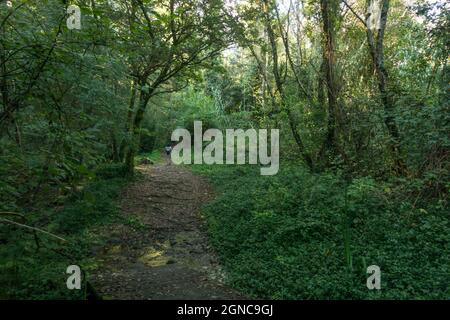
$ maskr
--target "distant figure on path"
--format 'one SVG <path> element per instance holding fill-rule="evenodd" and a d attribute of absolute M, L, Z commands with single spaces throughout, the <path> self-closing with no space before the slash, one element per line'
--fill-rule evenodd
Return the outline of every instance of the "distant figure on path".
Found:
<path fill-rule="evenodd" d="M 169 156 L 170 155 L 172 150 L 172 146 L 169 144 L 167 144 L 164 148 L 166 152 L 166 154 Z"/>

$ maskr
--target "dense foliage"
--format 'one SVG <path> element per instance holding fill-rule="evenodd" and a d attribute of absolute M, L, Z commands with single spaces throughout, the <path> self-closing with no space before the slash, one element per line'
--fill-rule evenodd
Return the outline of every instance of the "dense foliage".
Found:
<path fill-rule="evenodd" d="M 205 208 L 205 215 L 210 227 L 213 243 L 220 254 L 231 283 L 236 287 L 254 297 L 274 299 L 445 299 L 449 296 L 447 263 L 450 258 L 448 247 L 450 231 L 447 211 L 443 202 L 419 205 L 403 198 L 403 189 L 390 183 L 377 182 L 369 177 L 357 178 L 348 183 L 337 175 L 327 173 L 313 174 L 298 166 L 283 165 L 281 171 L 274 177 L 260 177 L 259 171 L 246 167 L 200 167 L 195 170 L 208 175 L 217 186 L 220 196 Z M 381 268 L 383 286 L 381 291 L 368 291 L 366 285 L 367 274 L 366 270 L 369 265 L 377 265 Z"/>
<path fill-rule="evenodd" d="M 0 3 L 0 298 L 86 298 L 84 293 L 68 293 L 64 288 L 65 265 L 76 257 L 87 271 L 96 262 L 89 249 L 102 239 L 93 230 L 98 226 L 118 219 L 114 202 L 122 186 L 131 178 L 135 164 L 157 161 L 159 149 L 169 142 L 172 130 L 179 127 L 193 131 L 193 121 L 203 120 L 203 128 L 280 128 L 281 171 L 274 177 L 260 177 L 254 167 L 203 167 L 195 169 L 207 174 L 218 187 L 218 198 L 205 209 L 212 240 L 229 275 L 230 283 L 250 296 L 269 298 L 448 298 L 449 222 L 448 212 L 450 125 L 448 42 L 450 11 L 447 1 L 380 0 L 380 22 L 374 29 L 365 17 L 373 1 L 251 0 L 13 0 Z M 365 266 L 375 263 L 381 267 L 386 290 L 367 292 Z M 81 7 L 81 30 L 69 29 L 66 23 L 70 3 Z M 62 243 L 55 235 L 68 240 Z"/>

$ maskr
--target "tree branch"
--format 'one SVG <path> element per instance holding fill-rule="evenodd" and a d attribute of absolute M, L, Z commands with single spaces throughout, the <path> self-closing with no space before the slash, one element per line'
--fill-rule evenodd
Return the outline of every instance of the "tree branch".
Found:
<path fill-rule="evenodd" d="M 366 21 L 346 2 L 348 1 L 343 0 L 342 1 L 345 5 L 355 16 L 358 20 L 360 20 L 365 27 L 368 28 Z"/>

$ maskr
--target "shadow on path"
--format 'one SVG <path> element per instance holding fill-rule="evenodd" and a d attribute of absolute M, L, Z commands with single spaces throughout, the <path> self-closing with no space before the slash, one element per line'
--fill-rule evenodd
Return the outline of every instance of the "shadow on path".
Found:
<path fill-rule="evenodd" d="M 170 165 L 166 158 L 166 163 L 154 166 L 140 166 L 136 168 L 143 176 L 125 189 L 119 202 L 123 213 L 132 222 L 131 226 L 122 224 L 109 226 L 102 232 L 106 232 L 108 239 L 108 245 L 97 252 L 97 256 L 100 266 L 91 276 L 93 285 L 101 295 L 108 299 L 234 299 L 243 298 L 239 294 L 223 285 L 223 276 L 214 254 L 209 246 L 204 224 L 199 214 L 200 207 L 212 197 L 212 189 L 205 180 L 178 166 Z"/>

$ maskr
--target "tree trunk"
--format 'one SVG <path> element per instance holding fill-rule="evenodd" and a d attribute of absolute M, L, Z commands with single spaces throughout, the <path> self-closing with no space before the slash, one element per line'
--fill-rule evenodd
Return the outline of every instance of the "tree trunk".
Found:
<path fill-rule="evenodd" d="M 127 151 L 127 147 L 129 144 L 132 137 L 133 121 L 134 110 L 136 98 L 137 91 L 136 89 L 136 85 L 134 80 L 132 80 L 131 85 L 130 101 L 127 113 L 127 118 L 125 126 L 125 133 L 129 136 L 122 140 L 120 147 L 119 156 L 120 154 L 120 160 L 123 161 Z"/>
<path fill-rule="evenodd" d="M 312 170 L 314 169 L 314 165 L 311 156 L 306 152 L 304 144 L 302 139 L 298 131 L 297 127 L 297 123 L 292 112 L 289 107 L 286 103 L 286 98 L 284 94 L 283 81 L 282 83 L 278 62 L 278 53 L 276 41 L 274 32 L 271 24 L 270 13 L 272 3 L 269 4 L 269 0 L 264 0 L 263 7 L 267 32 L 271 48 L 273 73 L 277 90 L 279 94 L 282 109 L 285 110 L 288 117 L 290 128 L 297 146 L 299 147 L 300 153 L 308 166 Z"/>
<path fill-rule="evenodd" d="M 380 27 L 378 31 L 376 42 L 372 31 L 367 24 L 367 37 L 374 70 L 377 77 L 378 85 L 385 115 L 384 121 L 391 139 L 391 146 L 390 146 L 394 159 L 394 171 L 399 174 L 404 174 L 406 170 L 406 165 L 401 157 L 400 136 L 397 124 L 394 115 L 395 108 L 392 94 L 389 90 L 388 85 L 388 73 L 385 67 L 384 60 L 384 45 L 383 43 L 389 8 L 389 0 L 384 0 L 382 4 L 380 23 Z"/>
<path fill-rule="evenodd" d="M 336 77 L 335 37 L 335 22 L 336 8 L 332 7 L 334 5 L 327 0 L 321 0 L 321 11 L 323 23 L 324 41 L 323 49 L 324 77 L 326 81 L 328 102 L 328 118 L 326 138 L 324 143 L 327 150 L 331 151 L 332 153 L 336 154 L 336 135 L 337 115 L 338 107 L 338 103 L 337 99 L 338 95 L 338 89 Z"/>
<path fill-rule="evenodd" d="M 140 128 L 145 112 L 148 102 L 150 99 L 154 90 L 152 89 L 143 90 L 141 85 L 141 92 L 139 98 L 138 106 L 134 120 L 130 123 L 132 123 L 131 134 L 132 135 L 131 142 L 126 153 L 125 160 L 125 164 L 129 172 L 132 173 L 134 169 L 134 158 L 138 150 L 139 146 L 139 136 Z"/>

